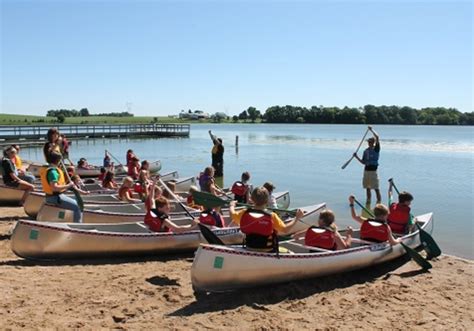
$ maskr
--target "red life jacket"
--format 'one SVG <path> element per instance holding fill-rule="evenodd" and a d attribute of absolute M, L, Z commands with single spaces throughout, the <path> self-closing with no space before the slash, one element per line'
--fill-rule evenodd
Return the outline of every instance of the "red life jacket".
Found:
<path fill-rule="evenodd" d="M 105 174 L 107 173 L 102 173 L 98 176 L 98 180 L 101 181 L 103 181 L 105 177 Z"/>
<path fill-rule="evenodd" d="M 199 219 L 200 223 L 211 226 L 221 227 L 220 228 L 224 227 L 224 221 L 221 215 L 218 213 L 214 211 L 209 211 L 211 212 L 202 212 L 200 215 Z"/>
<path fill-rule="evenodd" d="M 148 210 L 146 214 L 144 219 L 144 223 L 148 226 L 151 231 L 158 232 L 169 232 L 169 229 L 165 226 L 163 226 L 163 222 L 162 219 L 151 210 Z"/>
<path fill-rule="evenodd" d="M 245 242 L 246 247 L 261 249 L 271 249 L 274 251 L 278 251 L 278 240 L 273 227 L 272 215 L 266 212 L 261 210 L 247 209 L 242 216 L 240 222 L 240 230 L 246 235 Z"/>
<path fill-rule="evenodd" d="M 186 199 L 188 206 L 193 205 L 194 205 L 194 200 L 192 195 L 190 195 L 192 194 L 188 195 L 187 199 Z"/>
<path fill-rule="evenodd" d="M 136 180 L 138 177 L 139 166 L 137 166 L 134 164 L 130 164 L 128 167 L 128 171 L 127 175 L 132 177 L 132 178 Z"/>
<path fill-rule="evenodd" d="M 138 182 L 134 184 L 134 188 L 133 188 L 136 193 L 144 193 L 144 189 L 142 184 L 139 182 Z"/>
<path fill-rule="evenodd" d="M 390 212 L 388 218 L 388 223 L 393 232 L 402 234 L 406 233 L 407 227 L 410 217 L 410 208 L 404 204 L 396 203 L 392 203 L 390 206 Z"/>
<path fill-rule="evenodd" d="M 336 250 L 337 245 L 336 244 L 335 236 L 334 232 L 325 228 L 317 227 L 310 227 L 307 231 L 305 237 L 305 245 L 308 246 L 317 247 L 330 250 Z"/>
<path fill-rule="evenodd" d="M 362 223 L 360 230 L 360 239 L 378 242 L 383 242 L 388 240 L 389 230 L 388 225 L 384 222 L 372 219 L 368 219 L 368 220 Z"/>
<path fill-rule="evenodd" d="M 241 231 L 245 234 L 253 234 L 263 236 L 271 236 L 273 233 L 273 223 L 271 214 L 265 212 L 260 210 L 247 209 L 247 210 L 242 216 L 240 222 L 240 227 Z"/>
<path fill-rule="evenodd" d="M 244 183 L 240 181 L 237 181 L 232 185 L 231 192 L 237 196 L 238 196 L 242 197 L 246 195 L 248 188 L 248 186 L 244 184 Z"/>

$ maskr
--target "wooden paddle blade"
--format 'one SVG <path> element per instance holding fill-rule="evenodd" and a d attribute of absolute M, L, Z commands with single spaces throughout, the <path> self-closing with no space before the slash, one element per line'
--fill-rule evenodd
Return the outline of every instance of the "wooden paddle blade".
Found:
<path fill-rule="evenodd" d="M 201 233 L 206 240 L 209 244 L 220 245 L 225 245 L 225 243 L 207 227 L 204 225 L 199 223 L 198 225 L 201 232 Z"/>
<path fill-rule="evenodd" d="M 424 270 L 428 270 L 432 268 L 432 265 L 417 252 L 413 249 L 402 243 L 401 244 L 409 256 Z"/>
<path fill-rule="evenodd" d="M 440 256 L 442 252 L 440 248 L 433 238 L 429 233 L 422 229 L 420 225 L 417 222 L 416 225 L 418 228 L 421 242 L 425 251 L 427 252 L 429 258 L 432 258 Z"/>
<path fill-rule="evenodd" d="M 203 206 L 207 209 L 224 206 L 228 204 L 228 201 L 223 200 L 220 198 L 214 195 L 207 192 L 195 191 L 197 192 L 193 192 L 193 197 L 195 204 Z"/>

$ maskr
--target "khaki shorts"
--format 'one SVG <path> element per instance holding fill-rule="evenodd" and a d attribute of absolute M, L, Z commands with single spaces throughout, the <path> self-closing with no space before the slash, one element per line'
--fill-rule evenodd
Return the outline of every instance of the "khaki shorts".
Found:
<path fill-rule="evenodd" d="M 363 188 L 368 189 L 379 189 L 379 181 L 378 172 L 376 171 L 364 171 L 363 180 Z"/>

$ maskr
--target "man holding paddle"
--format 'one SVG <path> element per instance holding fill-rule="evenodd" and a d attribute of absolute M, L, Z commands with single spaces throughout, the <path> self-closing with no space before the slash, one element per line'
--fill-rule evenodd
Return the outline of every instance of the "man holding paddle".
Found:
<path fill-rule="evenodd" d="M 369 204 L 371 200 L 371 189 L 375 190 L 377 198 L 377 203 L 381 203 L 381 196 L 379 186 L 379 180 L 377 171 L 378 167 L 378 163 L 380 151 L 380 146 L 379 135 L 375 132 L 371 126 L 368 126 L 368 130 L 372 132 L 373 136 L 367 140 L 368 144 L 368 148 L 364 151 L 362 159 L 355 152 L 353 155 L 360 163 L 364 165 L 363 187 L 366 189 L 367 201 Z"/>

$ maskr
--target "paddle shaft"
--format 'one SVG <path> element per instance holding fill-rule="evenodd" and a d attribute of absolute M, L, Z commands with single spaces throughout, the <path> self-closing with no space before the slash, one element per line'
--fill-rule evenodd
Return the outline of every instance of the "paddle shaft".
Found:
<path fill-rule="evenodd" d="M 107 153 L 112 156 L 113 159 L 118 162 L 119 165 L 123 167 L 123 165 L 120 161 L 120 160 L 117 159 L 110 151 L 106 150 Z"/>
<path fill-rule="evenodd" d="M 358 146 L 356 150 L 349 160 L 340 168 L 345 169 L 350 162 L 351 162 L 354 157 L 354 153 L 355 155 L 359 150 L 361 146 L 365 139 L 365 138 L 369 131 L 368 127 Z"/>
<path fill-rule="evenodd" d="M 373 213 L 359 202 L 358 200 L 354 198 L 354 202 L 366 212 L 369 216 L 374 217 L 375 217 Z"/>
<path fill-rule="evenodd" d="M 84 209 L 84 203 L 82 198 L 80 194 L 74 186 L 73 188 L 72 188 L 78 204 L 82 212 Z M 72 182 L 72 180 L 70 176 L 64 163 L 63 159 L 61 159 L 60 163 L 62 167 L 68 182 Z"/>
<path fill-rule="evenodd" d="M 193 219 L 195 218 L 188 210 L 186 206 L 180 201 L 179 197 L 176 196 L 167 185 L 166 185 L 160 177 L 159 179 L 158 179 L 160 183 L 164 188 L 178 203 L 183 209 L 187 215 Z"/>

